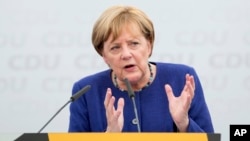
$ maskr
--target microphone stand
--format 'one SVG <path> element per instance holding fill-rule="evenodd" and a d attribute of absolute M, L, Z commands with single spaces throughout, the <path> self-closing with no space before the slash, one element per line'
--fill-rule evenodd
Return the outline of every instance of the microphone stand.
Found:
<path fill-rule="evenodd" d="M 141 132 L 140 125 L 139 121 L 138 114 L 135 102 L 134 96 L 131 97 L 133 103 L 135 116 L 137 124 L 137 128 L 138 132 Z"/>
<path fill-rule="evenodd" d="M 57 114 L 61 112 L 60 111 L 64 109 L 64 107 L 68 105 L 69 103 L 73 102 L 79 98 L 81 96 L 87 92 L 91 87 L 92 86 L 88 85 L 84 87 L 72 96 L 71 96 L 69 101 L 68 99 L 68 102 L 63 105 L 49 120 L 37 133 L 41 133 L 42 130 L 57 116 L 55 115 L 59 115 Z"/>
<path fill-rule="evenodd" d="M 127 87 L 127 90 L 130 98 L 131 98 L 133 105 L 135 116 L 137 127 L 138 132 L 141 132 L 140 125 L 139 121 L 138 114 L 135 101 L 135 96 L 134 91 L 133 91 L 130 83 L 126 77 L 124 80 Z"/>
<path fill-rule="evenodd" d="M 42 133 L 40 132 L 53 120 L 56 116 L 57 114 L 58 116 L 58 112 L 59 114 L 61 110 L 64 109 L 65 105 L 66 106 L 71 102 L 73 101 L 70 100 L 62 106 L 50 119 L 48 122 L 47 120 L 47 122 L 38 132 L 38 133 Z"/>

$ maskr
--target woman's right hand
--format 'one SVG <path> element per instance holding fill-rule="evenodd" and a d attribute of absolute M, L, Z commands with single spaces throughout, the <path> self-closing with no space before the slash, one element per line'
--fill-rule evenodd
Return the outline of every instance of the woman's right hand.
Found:
<path fill-rule="evenodd" d="M 124 107 L 124 100 L 123 98 L 119 98 L 117 108 L 116 110 L 114 106 L 115 98 L 116 97 L 112 96 L 112 92 L 110 88 L 108 88 L 106 92 L 106 94 L 104 102 L 105 110 L 106 110 L 107 126 L 106 132 L 121 132 L 123 127 L 124 121 L 123 111 Z"/>

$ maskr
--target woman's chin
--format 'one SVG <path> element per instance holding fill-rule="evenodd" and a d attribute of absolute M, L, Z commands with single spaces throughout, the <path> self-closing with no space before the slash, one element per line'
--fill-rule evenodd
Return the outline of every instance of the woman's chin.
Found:
<path fill-rule="evenodd" d="M 128 79 L 129 82 L 133 84 L 138 83 L 139 79 L 139 77 L 137 76 L 129 76 L 129 75 L 124 78 L 125 80 L 125 78 Z"/>

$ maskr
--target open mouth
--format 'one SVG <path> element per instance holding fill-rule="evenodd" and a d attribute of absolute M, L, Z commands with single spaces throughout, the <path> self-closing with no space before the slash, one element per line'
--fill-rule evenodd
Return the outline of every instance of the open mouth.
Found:
<path fill-rule="evenodd" d="M 123 68 L 128 69 L 134 67 L 136 65 L 127 65 Z"/>

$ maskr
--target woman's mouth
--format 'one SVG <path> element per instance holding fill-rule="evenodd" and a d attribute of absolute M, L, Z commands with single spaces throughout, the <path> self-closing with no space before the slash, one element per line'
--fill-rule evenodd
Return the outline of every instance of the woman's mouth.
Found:
<path fill-rule="evenodd" d="M 127 65 L 123 68 L 127 71 L 133 71 L 135 67 L 135 65 Z"/>

